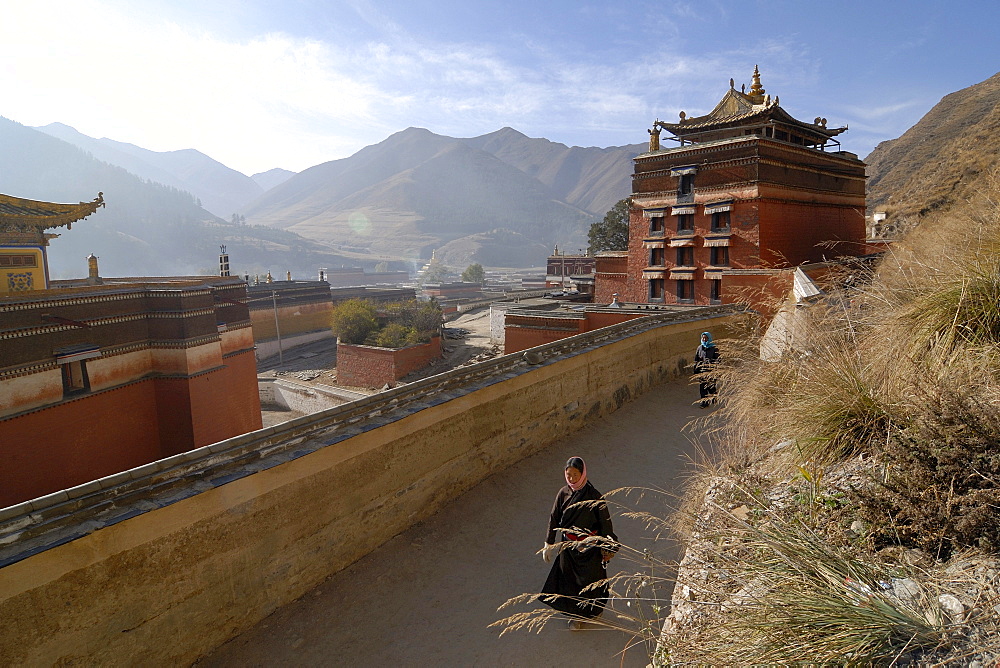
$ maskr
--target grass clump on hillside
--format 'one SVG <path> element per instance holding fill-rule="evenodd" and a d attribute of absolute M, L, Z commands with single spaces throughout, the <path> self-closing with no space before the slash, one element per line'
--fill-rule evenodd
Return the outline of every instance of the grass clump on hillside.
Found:
<path fill-rule="evenodd" d="M 735 481 L 719 512 L 700 518 L 690 536 L 713 536 L 701 543 L 706 572 L 723 575 L 702 577 L 701 604 L 689 601 L 686 606 L 712 618 L 708 623 L 678 623 L 663 641 L 674 657 L 695 657 L 707 663 L 806 661 L 882 665 L 958 653 L 973 620 L 993 624 L 1000 615 L 999 601 L 966 594 L 964 614 L 949 618 L 939 582 L 898 559 L 907 550 L 940 567 L 958 553 L 994 561 L 1000 548 L 1000 210 L 989 199 L 915 229 L 871 269 L 856 265 L 828 278 L 825 298 L 798 315 L 790 346 L 778 360 L 761 361 L 758 336 L 725 343 L 727 361 L 720 373 L 723 418 L 715 434 L 727 452 L 712 475 Z M 885 588 L 900 580 L 918 583 L 920 605 Z M 978 649 L 1000 648 L 996 633 L 977 639 Z M 724 519 L 735 509 L 742 509 L 743 520 Z M 996 592 L 992 584 L 976 590 Z"/>

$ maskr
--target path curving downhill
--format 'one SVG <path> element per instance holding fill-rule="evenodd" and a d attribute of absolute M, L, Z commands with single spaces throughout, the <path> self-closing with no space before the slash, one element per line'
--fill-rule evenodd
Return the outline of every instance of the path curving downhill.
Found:
<path fill-rule="evenodd" d="M 648 658 L 641 647 L 620 655 L 629 638 L 616 631 L 599 630 L 569 631 L 564 623 L 552 623 L 537 634 L 521 631 L 500 636 L 489 624 L 507 614 L 496 609 L 510 597 L 540 589 L 549 568 L 535 552 L 542 544 L 553 497 L 562 484 L 562 465 L 574 454 L 586 459 L 591 480 L 602 493 L 623 486 L 653 486 L 679 494 L 685 476 L 692 471 L 696 448 L 681 428 L 692 419 L 706 414 L 695 405 L 697 387 L 681 381 L 657 387 L 604 419 L 489 478 L 427 520 L 407 530 L 198 662 L 200 666 L 476 666 L 647 666 Z M 624 517 L 612 507 L 615 529 L 622 541 L 638 548 L 648 547 L 677 560 L 678 546 L 667 539 L 653 543 L 641 523 Z M 634 504 L 639 508 L 663 513 L 665 498 L 648 496 Z M 635 571 L 636 565 L 616 556 L 608 572 Z"/>

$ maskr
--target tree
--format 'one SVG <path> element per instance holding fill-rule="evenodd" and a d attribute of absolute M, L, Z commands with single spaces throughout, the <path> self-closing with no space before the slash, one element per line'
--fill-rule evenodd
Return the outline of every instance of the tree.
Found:
<path fill-rule="evenodd" d="M 377 273 L 385 273 L 389 271 L 389 263 L 385 261 L 381 261 L 375 265 L 374 270 Z"/>
<path fill-rule="evenodd" d="M 342 343 L 363 344 L 370 334 L 378 329 L 378 323 L 376 317 L 376 310 L 373 304 L 367 300 L 351 299 L 336 305 L 332 315 L 332 329 Z"/>
<path fill-rule="evenodd" d="M 478 263 L 473 263 L 464 270 L 461 276 L 462 281 L 472 283 L 482 284 L 485 279 L 485 269 Z"/>
<path fill-rule="evenodd" d="M 607 213 L 602 221 L 593 223 L 588 233 L 589 250 L 591 254 L 606 250 L 627 250 L 629 233 L 629 217 L 631 206 L 631 198 L 625 198 L 616 203 Z"/>

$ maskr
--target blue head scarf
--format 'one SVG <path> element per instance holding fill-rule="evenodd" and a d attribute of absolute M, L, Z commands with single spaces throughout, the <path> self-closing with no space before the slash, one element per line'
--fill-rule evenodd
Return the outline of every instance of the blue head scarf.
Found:
<path fill-rule="evenodd" d="M 702 342 L 701 345 L 704 348 L 710 348 L 715 346 L 714 341 L 713 343 L 711 332 L 703 332 L 701 336 L 707 337 L 707 341 Z"/>

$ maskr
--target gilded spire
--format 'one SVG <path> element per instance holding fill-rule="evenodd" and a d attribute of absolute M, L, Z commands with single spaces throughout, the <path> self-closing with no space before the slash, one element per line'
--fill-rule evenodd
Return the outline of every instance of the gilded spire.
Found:
<path fill-rule="evenodd" d="M 759 70 L 757 65 L 755 65 L 752 80 L 752 84 L 749 93 L 750 98 L 754 104 L 762 104 L 765 92 L 766 92 L 761 83 Z"/>

